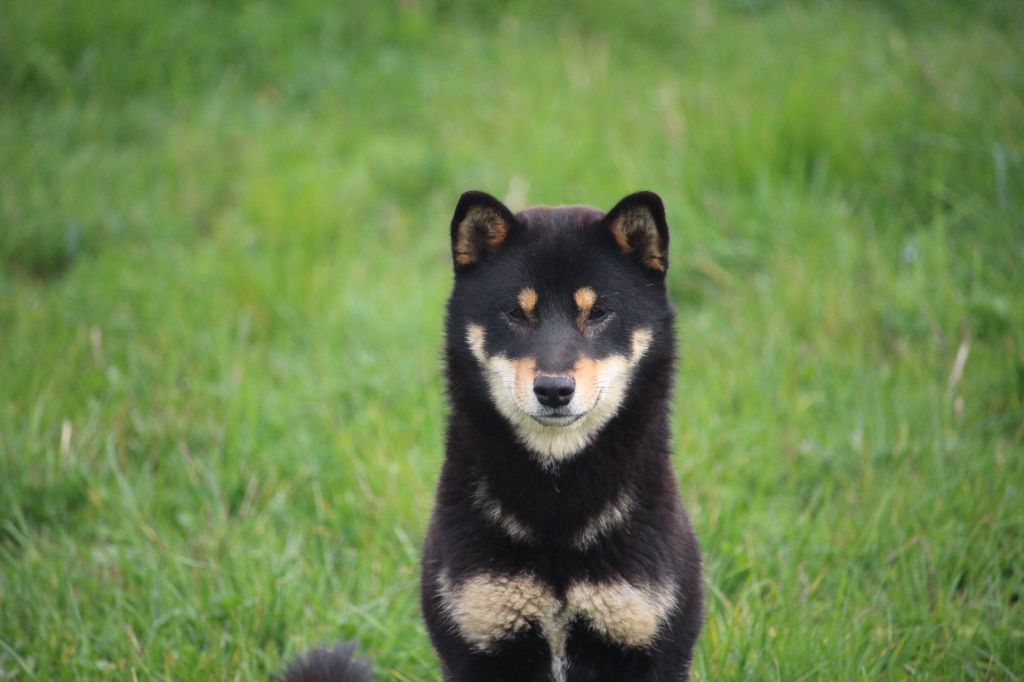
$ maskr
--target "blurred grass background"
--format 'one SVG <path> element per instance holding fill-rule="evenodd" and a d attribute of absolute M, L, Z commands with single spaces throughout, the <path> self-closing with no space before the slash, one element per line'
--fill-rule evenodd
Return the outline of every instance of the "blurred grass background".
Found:
<path fill-rule="evenodd" d="M 707 556 L 708 619 L 694 665 L 697 679 L 1020 679 L 1024 666 L 1024 201 L 1024 15 L 1019 2 L 496 2 L 472 10 L 450 2 L 327 3 L 4 0 L 0 5 L 0 675 L 17 679 L 263 679 L 284 657 L 320 640 L 357 637 L 385 680 L 439 680 L 416 606 L 418 550 L 442 453 L 443 396 L 438 373 L 442 306 L 450 283 L 446 225 L 459 191 L 490 189 L 513 205 L 584 202 L 606 207 L 639 187 L 662 193 L 673 229 L 671 282 L 681 341 L 674 446 L 683 494 Z"/>

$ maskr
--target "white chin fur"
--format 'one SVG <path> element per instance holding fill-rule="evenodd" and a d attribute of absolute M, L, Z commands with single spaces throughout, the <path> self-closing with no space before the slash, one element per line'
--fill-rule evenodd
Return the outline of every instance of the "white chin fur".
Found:
<path fill-rule="evenodd" d="M 468 345 L 484 374 L 492 401 L 502 415 L 512 426 L 520 442 L 547 463 L 556 463 L 568 459 L 586 447 L 620 408 L 626 394 L 633 371 L 650 346 L 652 335 L 649 329 L 640 329 L 633 332 L 631 354 L 611 357 L 600 360 L 595 393 L 590 404 L 582 404 L 581 392 L 577 392 L 570 403 L 557 414 L 552 414 L 535 400 L 516 400 L 516 372 L 512 361 L 504 355 L 487 356 L 485 352 L 485 331 L 480 325 L 469 324 L 466 333 Z"/>

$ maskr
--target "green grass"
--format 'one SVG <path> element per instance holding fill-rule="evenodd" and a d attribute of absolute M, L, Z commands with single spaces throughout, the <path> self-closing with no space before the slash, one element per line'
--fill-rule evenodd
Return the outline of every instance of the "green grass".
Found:
<path fill-rule="evenodd" d="M 417 557 L 442 453 L 444 406 L 439 365 L 442 306 L 450 283 L 446 224 L 459 191 L 488 188 L 512 204 L 586 202 L 606 207 L 636 188 L 660 191 L 673 229 L 671 287 L 679 312 L 680 352 L 673 444 L 681 488 L 706 556 L 709 616 L 694 662 L 697 679 L 1020 679 L 1024 670 L 1024 129 L 1024 17 L 1017 3 L 760 2 L 495 4 L 474 12 L 430 0 L 360 10 L 319 3 L 175 3 L 8 0 L 0 5 L 0 675 L 23 679 L 263 679 L 287 656 L 321 640 L 357 637 L 385 680 L 440 679 L 417 610 Z"/>

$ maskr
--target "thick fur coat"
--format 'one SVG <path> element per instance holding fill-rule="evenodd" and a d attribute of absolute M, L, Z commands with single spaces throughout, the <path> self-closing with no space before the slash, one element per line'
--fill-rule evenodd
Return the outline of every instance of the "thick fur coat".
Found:
<path fill-rule="evenodd" d="M 491 196 L 474 192 L 463 195 L 451 224 L 455 281 L 447 312 L 446 357 L 450 408 L 446 455 L 424 551 L 421 587 L 423 613 L 447 680 L 571 681 L 596 680 L 684 680 L 702 621 L 702 582 L 698 547 L 683 510 L 669 456 L 669 416 L 675 343 L 673 316 L 666 289 L 668 231 L 660 198 L 650 192 L 628 196 L 607 215 L 590 207 L 531 208 L 514 215 Z"/>
<path fill-rule="evenodd" d="M 455 283 L 447 306 L 445 355 L 450 406 L 445 457 L 422 557 L 421 609 L 446 682 L 662 682 L 686 680 L 703 616 L 702 574 L 698 546 L 682 506 L 670 458 L 669 416 L 675 347 L 674 320 L 665 281 L 669 236 L 662 201 L 650 191 L 629 195 L 606 214 L 592 206 L 536 207 L 514 214 L 488 193 L 466 192 L 459 201 L 450 228 Z M 344 647 L 319 650 L 288 668 L 287 682 L 366 680 L 368 670 Z"/>

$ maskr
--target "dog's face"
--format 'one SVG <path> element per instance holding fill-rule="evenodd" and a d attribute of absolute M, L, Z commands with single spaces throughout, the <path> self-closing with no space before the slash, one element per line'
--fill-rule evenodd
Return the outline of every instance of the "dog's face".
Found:
<path fill-rule="evenodd" d="M 525 446 L 548 462 L 567 458 L 583 449 L 615 415 L 625 402 L 638 367 L 654 351 L 670 354 L 672 314 L 663 282 L 667 264 L 668 231 L 660 198 L 648 191 L 628 196 L 607 214 L 590 207 L 531 208 L 514 215 L 494 197 L 480 192 L 466 192 L 458 204 L 452 223 L 452 247 L 456 278 L 449 309 L 449 343 L 471 359 L 487 388 L 488 397 Z"/>

